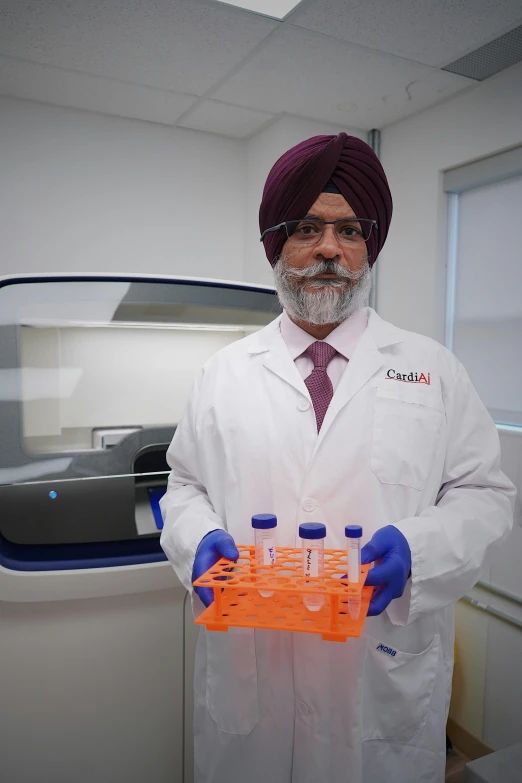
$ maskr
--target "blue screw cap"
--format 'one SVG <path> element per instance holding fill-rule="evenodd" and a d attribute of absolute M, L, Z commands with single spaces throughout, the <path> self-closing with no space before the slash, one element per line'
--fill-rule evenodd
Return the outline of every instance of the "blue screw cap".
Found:
<path fill-rule="evenodd" d="M 252 527 L 255 529 L 269 529 L 277 527 L 277 517 L 272 514 L 257 514 L 252 517 Z"/>
<path fill-rule="evenodd" d="M 311 540 L 318 539 L 322 539 L 326 537 L 326 526 L 321 523 L 317 523 L 312 522 L 308 523 L 302 523 L 299 527 L 299 536 L 303 539 Z"/>

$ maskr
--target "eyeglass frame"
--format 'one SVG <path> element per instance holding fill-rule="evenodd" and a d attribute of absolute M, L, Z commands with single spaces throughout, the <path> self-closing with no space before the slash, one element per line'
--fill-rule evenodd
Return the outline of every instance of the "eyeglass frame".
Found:
<path fill-rule="evenodd" d="M 285 221 L 277 225 L 264 230 L 260 238 L 260 242 L 262 242 L 264 237 L 267 233 L 273 232 L 279 230 L 284 227 L 286 229 L 287 239 L 290 239 L 287 226 L 288 223 L 312 222 L 314 220 L 321 220 L 323 227 L 323 232 L 320 237 L 316 242 L 308 243 L 302 243 L 312 245 L 318 243 L 324 234 L 324 225 L 334 225 L 338 222 L 345 220 L 346 221 L 358 222 L 362 221 L 369 222 L 371 225 L 370 233 L 367 239 L 362 240 L 366 243 L 370 240 L 372 229 L 379 230 L 378 222 L 375 220 L 367 218 L 360 218 L 349 216 L 351 217 L 340 218 L 334 221 L 327 221 L 317 218 L 304 218 Z"/>

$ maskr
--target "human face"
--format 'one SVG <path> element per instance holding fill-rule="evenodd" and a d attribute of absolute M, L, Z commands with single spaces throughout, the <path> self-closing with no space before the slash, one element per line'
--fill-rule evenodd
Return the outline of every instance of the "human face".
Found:
<path fill-rule="evenodd" d="M 336 262 L 352 273 L 360 273 L 367 261 L 367 252 L 366 243 L 362 242 L 351 245 L 342 243 L 336 238 L 333 225 L 326 225 L 321 239 L 315 245 L 304 245 L 296 247 L 289 238 L 283 246 L 282 255 L 286 263 L 297 269 L 304 269 L 320 262 Z M 345 217 L 356 217 L 354 211 L 341 194 L 321 193 L 307 213 L 327 221 L 332 221 Z M 349 282 L 333 272 L 327 272 L 317 275 L 306 281 L 304 286 L 305 290 L 317 291 L 319 287 L 315 283 L 320 280 L 334 280 L 347 286 Z"/>
<path fill-rule="evenodd" d="M 290 317 L 300 326 L 318 339 L 323 339 L 333 328 L 367 303 L 371 285 L 371 273 L 368 263 L 366 243 L 340 243 L 335 235 L 333 225 L 326 225 L 320 241 L 314 245 L 297 245 L 290 240 L 284 244 L 281 256 L 274 267 L 275 282 L 280 301 Z M 334 220 L 345 217 L 355 217 L 354 211 L 340 194 L 322 193 L 307 213 L 326 220 Z"/>

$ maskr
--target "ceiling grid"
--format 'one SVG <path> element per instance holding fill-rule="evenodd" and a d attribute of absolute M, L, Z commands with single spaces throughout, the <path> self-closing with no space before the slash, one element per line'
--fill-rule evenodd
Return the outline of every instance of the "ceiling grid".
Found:
<path fill-rule="evenodd" d="M 212 0 L 48 0 L 3 0 L 0 9 L 0 94 L 240 138 L 249 138 L 284 114 L 364 130 L 382 128 L 448 98 L 522 59 L 522 7 L 519 0 L 368 0 L 305 0 L 281 20 Z"/>

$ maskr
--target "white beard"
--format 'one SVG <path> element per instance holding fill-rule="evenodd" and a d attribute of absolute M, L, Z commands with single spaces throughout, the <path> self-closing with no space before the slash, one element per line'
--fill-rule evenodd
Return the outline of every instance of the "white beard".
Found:
<path fill-rule="evenodd" d="M 316 325 L 338 324 L 344 321 L 361 308 L 367 306 L 372 282 L 371 270 L 368 263 L 358 273 L 351 273 L 337 262 L 320 262 L 304 269 L 294 269 L 283 256 L 278 260 L 273 269 L 276 289 L 280 303 L 292 319 Z M 338 280 L 309 280 L 309 278 L 325 273 L 337 274 Z M 314 289 L 309 291 L 304 290 L 305 284 Z"/>

